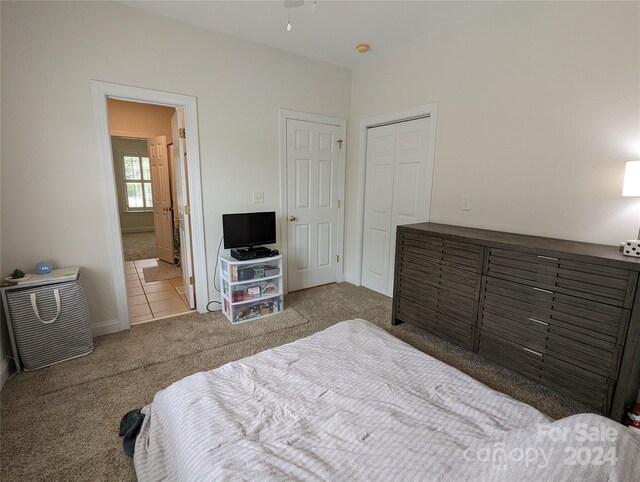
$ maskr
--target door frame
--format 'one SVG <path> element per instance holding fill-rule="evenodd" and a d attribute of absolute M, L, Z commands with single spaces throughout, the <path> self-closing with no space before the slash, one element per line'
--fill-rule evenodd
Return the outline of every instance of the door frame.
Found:
<path fill-rule="evenodd" d="M 190 171 L 190 191 L 191 225 L 193 240 L 193 266 L 196 294 L 196 309 L 201 313 L 205 313 L 208 300 L 208 289 L 201 179 L 197 109 L 197 101 L 195 97 L 142 88 L 91 80 L 91 87 L 100 161 L 103 168 L 103 179 L 102 186 L 106 201 L 107 233 L 110 244 L 107 255 L 113 267 L 113 280 L 116 300 L 117 320 L 100 328 L 94 335 L 100 335 L 129 329 L 131 325 L 129 317 L 124 264 L 124 256 L 120 230 L 120 226 L 112 150 L 111 146 L 107 102 L 109 98 L 133 102 L 162 105 L 184 110 L 187 141 L 187 164 Z"/>
<path fill-rule="evenodd" d="M 280 154 L 279 166 L 280 174 L 280 220 L 281 246 L 283 257 L 283 287 L 284 293 L 288 293 L 288 262 L 287 258 L 288 248 L 288 233 L 287 216 L 288 196 L 287 161 L 286 157 L 287 151 L 287 120 L 297 120 L 329 125 L 340 127 L 340 137 L 343 141 L 340 151 L 338 173 L 339 177 L 338 196 L 340 203 L 338 210 L 337 254 L 339 258 L 336 267 L 336 282 L 343 282 L 344 250 L 344 217 L 345 195 L 346 153 L 347 120 L 340 118 L 284 109 L 279 109 L 280 137 L 280 144 L 279 148 Z"/>
<path fill-rule="evenodd" d="M 362 272 L 364 249 L 364 218 L 366 183 L 366 171 L 367 137 L 368 129 L 376 127 L 428 117 L 433 120 L 430 135 L 431 148 L 428 161 L 435 167 L 435 158 L 438 106 L 438 102 L 431 103 L 397 111 L 378 115 L 360 120 L 359 131 L 358 178 L 358 191 L 356 211 L 356 245 L 360 251 L 355 258 L 354 276 L 347 280 L 358 286 L 362 285 Z M 433 175 L 432 177 L 432 187 L 430 195 L 432 200 L 433 192 Z M 431 214 L 432 203 L 430 203 L 429 219 Z"/>

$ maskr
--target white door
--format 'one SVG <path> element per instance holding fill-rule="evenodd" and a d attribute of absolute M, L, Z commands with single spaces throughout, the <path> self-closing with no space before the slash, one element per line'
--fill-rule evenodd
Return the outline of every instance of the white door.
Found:
<path fill-rule="evenodd" d="M 172 211 L 169 174 L 169 168 L 167 156 L 167 145 L 165 136 L 158 136 L 147 140 L 151 169 L 151 179 L 153 200 L 154 226 L 156 241 L 158 258 L 172 264 L 174 264 Z"/>
<path fill-rule="evenodd" d="M 367 133 L 365 205 L 363 246 L 362 285 L 386 295 L 388 289 L 389 269 L 389 255 L 390 251 L 394 180 L 396 129 L 396 125 L 391 125 L 369 129 Z"/>
<path fill-rule="evenodd" d="M 286 139 L 287 197 L 287 217 L 288 229 L 287 260 L 288 290 L 294 291 L 337 281 L 338 213 L 339 169 L 339 147 L 338 142 L 340 130 L 338 126 L 288 119 Z"/>
<path fill-rule="evenodd" d="M 193 276 L 193 268 L 191 244 L 190 220 L 188 212 L 189 199 L 188 194 L 188 176 L 186 160 L 186 139 L 180 136 L 180 132 L 184 132 L 184 120 L 184 114 L 181 110 L 175 113 L 171 120 L 173 141 L 174 159 L 174 164 L 175 194 L 176 202 L 174 206 L 174 218 L 177 223 L 179 229 L 181 265 L 183 276 L 183 283 L 185 291 L 190 308 L 195 308 L 195 299 L 194 286 L 190 283 Z"/>
<path fill-rule="evenodd" d="M 429 154 L 431 150 L 429 138 L 431 118 L 423 118 L 369 129 L 367 135 L 366 176 L 363 248 L 362 285 L 391 297 L 393 289 L 393 276 L 395 264 L 395 247 L 396 227 L 400 225 L 428 221 L 429 216 L 433 167 Z"/>

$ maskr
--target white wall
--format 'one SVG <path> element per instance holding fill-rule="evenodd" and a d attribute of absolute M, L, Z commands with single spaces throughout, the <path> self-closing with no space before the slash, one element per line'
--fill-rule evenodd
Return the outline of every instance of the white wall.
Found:
<path fill-rule="evenodd" d="M 439 105 L 431 221 L 608 244 L 636 237 L 640 221 L 640 200 L 620 197 L 625 160 L 640 159 L 640 3 L 634 2 L 505 2 L 418 41 L 382 59 L 354 69 L 347 172 L 347 274 L 353 276 L 359 248 L 356 244 L 356 202 L 363 193 L 358 191 L 358 125 L 363 118 L 438 101 Z M 462 195 L 472 196 L 472 211 L 460 211 Z"/>
<path fill-rule="evenodd" d="M 349 70 L 198 28 L 109 2 L 1 2 L 2 184 L 2 266 L 31 266 L 39 259 L 51 259 L 57 266 L 80 265 L 94 325 L 116 319 L 112 268 L 106 258 L 107 220 L 89 79 L 93 79 L 197 96 L 209 289 L 211 298 L 216 249 L 221 235 L 221 213 L 258 209 L 278 211 L 278 108 L 285 108 L 345 118 L 349 116 L 351 75 Z M 251 205 L 251 191 L 265 192 L 265 204 Z"/>
<path fill-rule="evenodd" d="M 0 391 L 9 375 L 10 364 L 9 364 L 7 356 L 11 356 L 12 352 L 11 353 L 9 338 L 4 313 L 4 309 L 0 308 Z M 1 182 L 0 184 L 0 253 L 2 253 L 2 228 L 1 207 L 2 203 L 1 198 Z M 4 266 L 2 263 L 1 255 L 0 257 L 0 277 L 4 277 Z M 1 78 L 0 80 L 0 91 L 1 89 Z M 0 120 L 0 131 L 1 129 L 1 118 Z M 1 169 L 1 160 L 0 162 L 0 171 Z"/>
<path fill-rule="evenodd" d="M 10 366 L 8 357 L 12 355 L 4 312 L 4 308 L 0 307 L 0 391 L 9 375 Z M 0 185 L 0 253 L 2 253 L 2 219 L 1 182 Z M 4 277 L 4 266 L 0 255 L 0 273 L 1 277 Z M 0 118 L 0 131 L 2 122 Z M 1 78 L 0 80 L 0 91 L 1 89 Z M 1 47 L 1 39 L 0 41 L 0 49 Z M 0 170 L 1 168 L 1 160 L 0 162 Z"/>

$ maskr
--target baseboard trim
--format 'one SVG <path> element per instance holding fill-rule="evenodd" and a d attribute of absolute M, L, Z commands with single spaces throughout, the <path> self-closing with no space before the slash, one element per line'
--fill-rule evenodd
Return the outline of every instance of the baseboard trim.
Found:
<path fill-rule="evenodd" d="M 345 281 L 352 284 L 359 286 L 361 285 L 357 282 L 356 277 L 348 274 L 346 274 L 344 278 Z"/>
<path fill-rule="evenodd" d="M 142 232 L 154 232 L 154 228 L 127 228 L 121 230 L 121 234 L 144 233 Z"/>
<path fill-rule="evenodd" d="M 93 337 L 101 336 L 114 333 L 121 331 L 120 324 L 117 319 L 97 324 L 92 326 L 92 331 Z"/>
<path fill-rule="evenodd" d="M 5 357 L 0 364 L 0 391 L 1 391 L 5 383 L 8 379 L 10 375 L 10 365 L 7 359 Z"/>

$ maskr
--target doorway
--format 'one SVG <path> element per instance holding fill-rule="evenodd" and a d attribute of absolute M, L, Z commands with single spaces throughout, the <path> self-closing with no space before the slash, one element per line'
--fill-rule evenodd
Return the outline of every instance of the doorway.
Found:
<path fill-rule="evenodd" d="M 346 120 L 290 111 L 281 111 L 281 211 L 283 215 L 282 235 L 287 291 L 294 291 L 335 282 L 342 281 L 343 214 Z"/>
<path fill-rule="evenodd" d="M 127 329 L 136 321 L 136 308 L 130 313 L 129 307 L 137 306 L 131 298 L 143 295 L 149 304 L 159 301 L 163 295 L 152 294 L 170 290 L 168 284 L 172 286 L 183 304 L 192 302 L 200 313 L 205 313 L 208 296 L 202 208 L 196 99 L 188 96 L 95 81 L 91 81 L 100 151 L 104 172 L 111 249 L 108 253 L 113 261 L 114 282 L 118 319 L 101 325 L 96 332 L 105 334 Z M 125 261 L 125 251 L 121 238 L 121 225 L 116 176 L 116 152 L 112 148 L 111 135 L 147 141 L 147 155 L 129 156 L 129 165 L 137 163 L 137 167 L 130 168 L 130 179 L 123 179 L 125 190 L 127 181 L 141 183 L 129 188 L 134 195 L 131 204 L 135 207 L 150 208 L 157 206 L 163 208 L 164 218 L 171 222 L 171 235 L 163 237 L 178 255 L 171 266 L 181 268 L 184 274 L 188 266 L 190 275 L 154 281 L 145 278 L 147 269 L 159 267 L 151 265 L 161 259 L 156 250 L 155 259 Z M 169 120 L 167 130 L 151 129 L 141 132 L 130 124 L 120 130 L 110 127 L 109 102 L 122 101 L 150 106 L 170 108 L 174 115 Z M 151 187 L 152 202 L 147 204 L 148 190 L 144 184 L 148 182 L 153 186 L 153 171 L 161 164 L 166 168 L 183 171 L 173 181 L 174 191 L 155 193 Z M 156 306 L 156 312 L 168 317 L 174 309 L 165 304 Z M 143 289 L 153 283 L 160 283 L 164 289 Z M 144 288 L 136 294 L 127 291 L 128 284 L 136 288 Z M 186 223 L 189 227 L 186 241 L 182 235 L 182 228 Z M 194 300 L 189 300 L 189 289 L 182 289 L 186 278 Z M 162 147 L 159 134 L 165 137 L 166 148 Z M 184 252 L 186 244 L 190 249 L 187 257 Z M 135 176 L 131 177 L 131 169 L 135 170 Z M 129 116 L 129 121 L 133 121 L 135 117 Z M 175 151 L 180 151 L 179 159 Z M 157 228 L 154 220 L 154 233 Z M 183 219 L 189 217 L 188 223 Z"/>
<path fill-rule="evenodd" d="M 178 114 L 176 108 L 165 106 L 108 99 L 108 111 L 121 232 L 130 322 L 135 324 L 184 313 L 194 308 L 193 297 L 188 297 L 189 293 L 183 274 L 183 265 L 192 263 L 190 259 L 184 264 L 177 224 L 173 215 L 177 205 L 174 200 L 178 191 L 174 151 L 178 143 L 177 134 L 173 134 L 173 126 Z"/>

